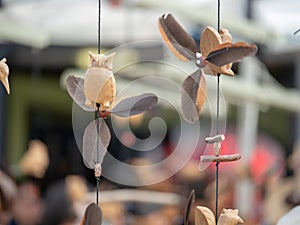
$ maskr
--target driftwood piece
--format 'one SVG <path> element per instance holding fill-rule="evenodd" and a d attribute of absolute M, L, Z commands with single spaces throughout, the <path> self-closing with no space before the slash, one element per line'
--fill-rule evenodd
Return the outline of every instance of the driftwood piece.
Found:
<path fill-rule="evenodd" d="M 225 140 L 225 136 L 222 134 L 218 135 L 217 135 L 213 137 L 209 137 L 205 138 L 205 142 L 210 144 L 213 143 L 220 142 Z"/>
<path fill-rule="evenodd" d="M 225 136 L 222 134 L 218 135 L 212 137 L 209 137 L 205 138 L 205 142 L 209 144 L 214 144 L 214 154 L 215 156 L 219 156 L 220 154 L 221 142 L 225 140 Z"/>
<path fill-rule="evenodd" d="M 223 162 L 236 161 L 240 159 L 241 157 L 241 155 L 239 154 L 233 154 L 231 155 L 221 155 L 217 156 L 213 155 L 205 155 L 200 157 L 201 162 Z"/>

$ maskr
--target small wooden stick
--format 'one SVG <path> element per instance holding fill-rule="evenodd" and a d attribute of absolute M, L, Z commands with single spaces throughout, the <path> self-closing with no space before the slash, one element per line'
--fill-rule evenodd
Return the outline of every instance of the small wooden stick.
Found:
<path fill-rule="evenodd" d="M 222 134 L 218 135 L 212 137 L 209 137 L 205 138 L 205 142 L 210 144 L 223 141 L 225 140 L 225 136 Z"/>
<path fill-rule="evenodd" d="M 236 161 L 240 159 L 241 157 L 241 155 L 239 154 L 233 154 L 231 155 L 225 155 L 217 156 L 209 155 L 201 156 L 201 161 L 204 162 L 223 162 Z"/>
<path fill-rule="evenodd" d="M 214 144 L 214 154 L 215 156 L 219 156 L 220 154 L 221 142 L 225 140 L 225 136 L 222 134 L 218 135 L 212 137 L 209 137 L 205 138 L 205 142 L 209 144 Z"/>
<path fill-rule="evenodd" d="M 215 156 L 219 156 L 220 154 L 221 143 L 220 142 L 216 142 L 215 144 L 214 142 L 214 154 Z"/>

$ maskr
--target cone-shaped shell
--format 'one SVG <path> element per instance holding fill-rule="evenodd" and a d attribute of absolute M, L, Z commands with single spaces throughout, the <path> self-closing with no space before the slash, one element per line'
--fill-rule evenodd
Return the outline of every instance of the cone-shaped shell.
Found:
<path fill-rule="evenodd" d="M 6 58 L 3 58 L 0 62 L 0 79 L 4 86 L 8 94 L 10 94 L 10 88 L 8 78 L 9 72 L 9 68 L 6 63 Z"/>

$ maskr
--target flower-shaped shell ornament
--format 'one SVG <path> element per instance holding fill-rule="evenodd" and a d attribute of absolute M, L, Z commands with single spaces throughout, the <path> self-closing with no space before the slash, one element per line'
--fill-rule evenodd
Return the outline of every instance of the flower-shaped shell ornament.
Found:
<path fill-rule="evenodd" d="M 108 55 L 100 54 L 96 55 L 90 52 L 89 54 L 90 60 L 90 64 L 84 79 L 71 75 L 67 77 L 66 83 L 67 91 L 74 101 L 85 111 L 98 111 L 99 115 L 97 120 L 91 122 L 85 129 L 83 139 L 83 146 L 82 153 L 85 165 L 89 168 L 94 169 L 96 164 L 101 164 L 105 155 L 111 138 L 109 129 L 103 118 L 108 117 L 111 113 L 121 117 L 127 117 L 139 114 L 151 109 L 156 105 L 158 100 L 157 96 L 151 93 L 147 93 L 123 99 L 113 107 L 116 94 L 116 90 L 115 79 L 112 71 L 113 57 L 115 53 Z"/>
<path fill-rule="evenodd" d="M 202 206 L 197 206 L 195 212 L 195 225 L 216 225 L 216 219 L 213 213 L 209 208 Z M 229 209 L 223 209 L 218 220 L 217 225 L 234 225 L 243 223 L 243 219 L 239 217 L 238 212 L 239 212 L 236 208 L 235 210 Z M 184 225 L 188 225 L 189 218 L 192 206 L 194 204 L 195 200 L 195 194 L 194 190 L 192 190 L 189 195 L 188 200 L 187 198 L 184 214 Z"/>
<path fill-rule="evenodd" d="M 0 79 L 4 86 L 8 94 L 10 94 L 10 88 L 8 79 L 9 73 L 9 68 L 7 64 L 6 63 L 6 58 L 3 58 L 0 62 Z"/>
<path fill-rule="evenodd" d="M 232 63 L 240 61 L 243 58 L 247 56 L 255 55 L 257 51 L 257 45 L 250 45 L 244 42 L 231 43 L 231 36 L 226 29 L 221 29 L 220 34 L 210 27 L 207 27 L 203 32 L 201 37 L 200 48 L 202 54 L 197 51 L 197 46 L 194 40 L 181 26 L 175 19 L 172 14 L 163 14 L 158 21 L 158 27 L 163 39 L 172 52 L 180 59 L 184 61 L 195 61 L 196 65 L 199 69 L 185 79 L 182 85 L 181 104 L 181 109 L 184 119 L 191 123 L 197 120 L 205 102 L 206 94 L 207 90 L 206 83 L 204 76 L 204 72 L 212 75 L 223 74 L 233 76 L 234 74 L 231 69 Z"/>
<path fill-rule="evenodd" d="M 216 225 L 216 222 L 215 217 L 213 213 L 209 208 L 201 206 L 197 206 L 196 208 L 195 215 L 195 225 Z M 223 209 L 218 220 L 217 225 L 232 225 L 241 224 L 244 222 L 242 218 L 239 217 L 238 213 L 238 209 Z"/>

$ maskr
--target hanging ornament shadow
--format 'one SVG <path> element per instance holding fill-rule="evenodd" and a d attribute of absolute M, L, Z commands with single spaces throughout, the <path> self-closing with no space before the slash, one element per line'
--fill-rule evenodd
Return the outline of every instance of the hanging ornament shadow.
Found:
<path fill-rule="evenodd" d="M 115 53 L 109 55 L 99 54 L 96 55 L 90 52 L 89 54 L 90 60 L 90 64 L 84 78 L 80 78 L 70 74 L 67 78 L 66 83 L 67 90 L 72 99 L 85 111 L 96 112 L 97 118 L 93 121 L 84 129 L 82 155 L 86 166 L 91 169 L 95 169 L 95 174 L 98 178 L 101 173 L 101 168 L 100 166 L 107 151 L 111 138 L 110 131 L 104 120 L 105 119 L 112 114 L 122 117 L 128 117 L 142 113 L 155 107 L 158 100 L 157 96 L 151 93 L 144 93 L 139 95 L 126 98 L 115 104 L 116 92 L 115 78 L 112 71 L 113 57 Z"/>
<path fill-rule="evenodd" d="M 0 79 L 6 90 L 9 95 L 10 93 L 10 88 L 8 79 L 9 73 L 9 68 L 7 64 L 6 63 L 6 58 L 3 58 L 0 62 Z"/>
<path fill-rule="evenodd" d="M 180 59 L 184 61 L 194 61 L 198 69 L 184 80 L 181 91 L 181 109 L 183 118 L 188 122 L 193 123 L 199 119 L 199 115 L 203 108 L 206 99 L 207 87 L 204 74 L 216 75 L 221 74 L 232 76 L 235 75 L 231 69 L 232 63 L 238 62 L 247 56 L 252 56 L 256 54 L 257 50 L 257 46 L 248 44 L 244 42 L 231 43 L 232 39 L 230 33 L 225 29 L 220 30 L 220 34 L 211 27 L 206 27 L 201 36 L 200 47 L 201 53 L 197 52 L 197 46 L 194 40 L 181 26 L 176 20 L 173 15 L 169 13 L 170 14 L 163 14 L 158 21 L 158 27 L 162 37 L 169 49 Z"/>

